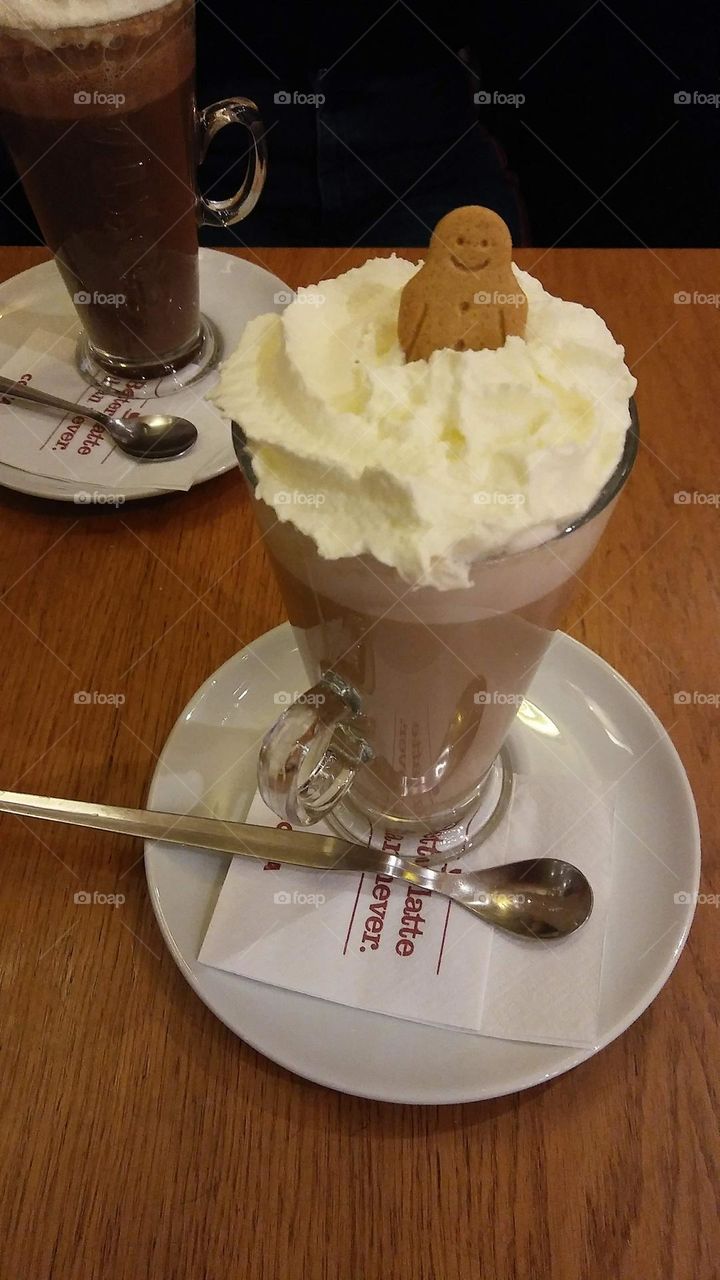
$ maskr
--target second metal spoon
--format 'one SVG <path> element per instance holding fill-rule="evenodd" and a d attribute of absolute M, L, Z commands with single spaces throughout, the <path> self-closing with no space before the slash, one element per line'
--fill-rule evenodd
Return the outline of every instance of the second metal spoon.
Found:
<path fill-rule="evenodd" d="M 70 402 L 33 387 L 0 376 L 0 392 L 19 402 L 55 408 L 76 415 L 80 414 L 101 425 L 124 452 L 138 461 L 167 461 L 184 455 L 196 443 L 198 436 L 196 427 L 186 419 L 168 414 L 156 413 L 124 419 L 110 416 L 86 405 Z"/>

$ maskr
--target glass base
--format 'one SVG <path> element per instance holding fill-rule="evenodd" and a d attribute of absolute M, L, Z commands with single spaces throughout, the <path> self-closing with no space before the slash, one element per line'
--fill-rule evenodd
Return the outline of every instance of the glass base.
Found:
<path fill-rule="evenodd" d="M 140 367 L 107 355 L 94 347 L 84 332 L 80 336 L 76 350 L 76 366 L 89 385 L 120 395 L 125 399 L 145 399 L 176 394 L 206 376 L 222 357 L 222 342 L 219 332 L 207 317 L 201 315 L 201 330 L 197 347 L 180 362 L 161 364 L 149 368 L 147 364 Z"/>
<path fill-rule="evenodd" d="M 425 866 L 440 868 L 444 863 L 458 858 L 483 843 L 496 828 L 508 809 L 513 789 L 513 769 L 508 749 L 504 746 L 471 798 L 462 807 L 462 816 L 453 815 L 448 824 L 447 814 L 441 819 L 446 825 L 425 826 L 385 816 L 372 821 L 352 804 L 351 791 L 324 819 L 335 833 L 345 838 L 383 852 L 398 852 L 400 856 L 421 860 Z M 388 847 L 388 841 L 403 846 L 400 850 Z"/>

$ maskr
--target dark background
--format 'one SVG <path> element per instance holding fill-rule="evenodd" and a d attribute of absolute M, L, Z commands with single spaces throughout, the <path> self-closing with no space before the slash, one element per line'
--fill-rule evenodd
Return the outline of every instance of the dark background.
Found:
<path fill-rule="evenodd" d="M 707 0 L 622 4 L 557 2 L 548 6 L 386 2 L 342 3 L 264 0 L 250 7 L 228 0 L 198 1 L 198 94 L 201 104 L 241 92 L 257 101 L 265 121 L 270 162 L 268 182 L 260 205 L 248 220 L 226 231 L 202 231 L 204 244 L 301 244 L 424 245 L 436 220 L 455 204 L 491 204 L 509 221 L 515 243 L 576 246 L 712 246 L 718 244 L 720 109 L 708 103 L 675 101 L 675 94 L 720 94 L 717 8 Z M 0 241 L 33 244 L 40 236 L 7 156 L 0 159 Z M 241 131 L 226 129 L 217 139 L 203 171 L 203 188 L 216 197 L 239 185 L 244 143 Z M 323 94 L 324 104 L 276 100 L 276 95 Z M 497 102 L 496 94 L 524 94 L 519 105 Z M 481 90 L 491 101 L 473 101 Z"/>

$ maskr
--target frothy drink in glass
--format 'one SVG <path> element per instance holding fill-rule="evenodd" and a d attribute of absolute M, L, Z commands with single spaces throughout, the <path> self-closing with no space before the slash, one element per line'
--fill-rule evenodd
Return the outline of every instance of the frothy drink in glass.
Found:
<path fill-rule="evenodd" d="M 0 127 L 42 231 L 76 307 L 90 345 L 89 361 L 112 374 L 143 379 L 178 370 L 199 359 L 212 340 L 199 315 L 198 222 L 216 219 L 212 207 L 199 200 L 195 179 L 200 143 L 194 93 L 195 45 L 193 0 L 154 3 L 150 0 L 79 0 L 61 13 L 73 16 L 73 25 L 51 27 L 55 5 L 20 0 L 8 9 L 28 14 L 27 24 L 13 26 L 0 5 Z"/>
<path fill-rule="evenodd" d="M 484 806 L 493 765 L 576 584 L 577 576 L 610 520 L 615 494 L 565 537 L 515 554 L 478 561 L 473 567 L 470 587 L 442 592 L 430 587 L 411 590 L 395 571 L 368 556 L 328 560 L 319 555 L 315 544 L 289 521 L 279 523 L 272 508 L 255 499 L 255 512 L 279 583 L 310 688 L 306 707 L 331 729 L 338 715 L 349 723 L 347 701 L 351 700 L 352 735 L 372 748 L 335 813 L 346 831 L 362 839 L 370 823 L 383 840 L 387 834 L 445 832 L 445 847 L 452 848 L 454 830 Z M 615 481 L 618 489 L 630 465 L 635 445 L 631 440 Z"/>
<path fill-rule="evenodd" d="M 432 238 L 443 254 L 428 300 L 422 301 L 422 271 L 397 258 L 374 259 L 297 297 L 281 315 L 260 317 L 248 324 L 238 350 L 225 364 L 216 398 L 236 422 L 235 441 L 311 688 L 278 716 L 263 740 L 257 769 L 261 796 L 275 813 L 296 825 L 327 819 L 358 841 L 384 842 L 404 834 L 433 835 L 443 855 L 464 846 L 469 822 L 478 834 L 503 811 L 513 767 L 503 743 L 516 716 L 537 714 L 523 700 L 584 563 L 595 547 L 632 465 L 637 444 L 629 404 L 635 384 L 618 345 L 594 311 L 550 296 L 534 278 L 517 270 L 514 292 L 527 301 L 527 330 L 511 333 L 504 313 L 485 326 L 495 346 L 467 347 L 467 315 L 494 295 L 504 309 L 514 279 L 474 296 L 475 276 L 506 251 L 505 273 L 512 273 L 507 228 L 488 210 L 460 210 L 452 241 L 443 218 Z M 414 360 L 399 344 L 407 285 L 413 287 L 409 343 L 435 341 L 432 290 L 447 274 L 459 296 L 449 299 L 452 342 Z M 476 224 L 488 232 L 468 243 Z"/>

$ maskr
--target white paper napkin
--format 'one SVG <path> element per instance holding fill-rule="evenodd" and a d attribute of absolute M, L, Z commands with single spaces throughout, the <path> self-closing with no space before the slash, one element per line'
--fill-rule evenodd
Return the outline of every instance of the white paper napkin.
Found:
<path fill-rule="evenodd" d="M 114 414 L 156 412 L 174 413 L 190 418 L 198 428 L 198 442 L 186 456 L 167 462 L 142 463 L 134 461 L 114 445 L 107 433 L 91 421 L 58 411 L 21 407 L 0 395 L 0 462 L 31 474 L 46 476 L 84 493 L 107 489 L 119 493 L 138 493 L 157 489 L 188 490 L 198 473 L 211 474 L 216 460 L 228 449 L 229 424 L 195 387 L 158 400 L 149 386 L 147 399 L 122 402 L 111 393 L 90 388 L 74 367 L 74 338 L 37 329 L 3 366 L 1 373 L 16 380 L 28 375 L 36 386 L 63 398 Z M 213 383 L 205 382 L 204 391 Z"/>
<path fill-rule="evenodd" d="M 534 856 L 558 856 L 574 863 L 587 874 L 595 895 L 594 913 L 579 932 L 560 942 L 522 941 L 487 927 L 458 904 L 397 881 L 371 875 L 327 873 L 238 858 L 232 859 L 199 955 L 201 963 L 264 982 L 366 1010 L 500 1038 L 585 1047 L 596 1042 L 602 963 L 611 877 L 613 805 L 568 776 L 518 776 L 510 810 L 495 832 L 472 854 L 447 866 L 482 867 Z M 246 821 L 276 827 L 277 820 L 256 794 Z M 416 857 L 417 839 L 404 839 L 401 856 Z"/>

